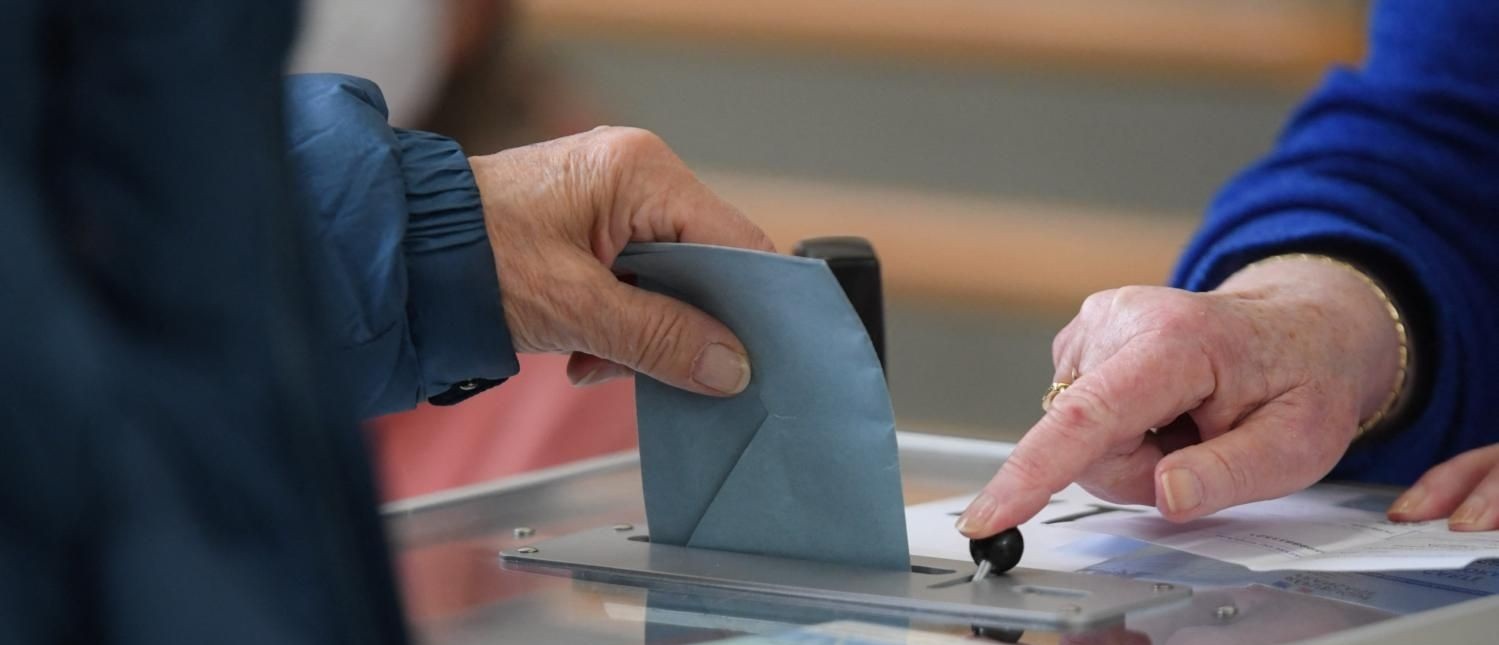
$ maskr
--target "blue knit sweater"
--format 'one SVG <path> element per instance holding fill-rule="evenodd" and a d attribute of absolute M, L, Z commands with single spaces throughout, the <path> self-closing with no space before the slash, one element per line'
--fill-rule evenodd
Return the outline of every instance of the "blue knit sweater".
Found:
<path fill-rule="evenodd" d="M 1173 284 L 1195 290 L 1211 289 L 1249 261 L 1291 251 L 1319 251 L 1353 260 L 1389 286 L 1412 327 L 1416 374 L 1412 405 L 1387 431 L 1357 442 L 1333 473 L 1333 477 L 1408 484 L 1431 466 L 1462 451 L 1499 441 L 1499 244 L 1499 3 L 1492 0 L 1385 0 L 1373 9 L 1371 54 L 1361 69 L 1334 70 L 1291 119 L 1271 154 L 1230 183 L 1212 204 L 1204 224 L 1174 271 Z"/>

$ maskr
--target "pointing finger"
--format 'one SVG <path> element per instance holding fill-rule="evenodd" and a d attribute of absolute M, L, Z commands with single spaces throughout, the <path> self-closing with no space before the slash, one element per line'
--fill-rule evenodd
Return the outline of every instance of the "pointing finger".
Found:
<path fill-rule="evenodd" d="M 958 530 L 971 537 L 983 537 L 1022 523 L 1036 514 L 1054 493 L 1081 477 L 1114 444 L 1134 433 L 1141 433 L 1194 407 L 1214 391 L 1214 375 L 1205 355 L 1191 344 L 1150 335 L 1133 338 L 1117 353 L 1078 380 L 1054 399 L 1047 414 L 1024 436 L 1002 467 L 959 520 Z"/>

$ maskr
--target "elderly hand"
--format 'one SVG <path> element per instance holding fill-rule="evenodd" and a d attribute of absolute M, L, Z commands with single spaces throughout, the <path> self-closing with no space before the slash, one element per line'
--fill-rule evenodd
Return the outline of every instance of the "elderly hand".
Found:
<path fill-rule="evenodd" d="M 1125 287 L 1088 297 L 1077 317 L 1056 337 L 1053 348 L 1056 382 L 1077 379 L 1054 399 L 1044 417 L 1024 436 L 1002 468 L 959 519 L 958 530 L 971 537 L 986 536 L 1026 521 L 1042 508 L 1053 494 L 1075 480 L 1095 495 L 1114 502 L 1153 504 L 1171 521 L 1187 521 L 1230 506 L 1285 495 L 1315 483 L 1335 465 L 1357 433 L 1358 423 L 1381 410 L 1397 380 L 1400 338 L 1380 296 L 1353 268 L 1313 258 L 1285 259 L 1248 266 L 1212 292 L 1194 293 L 1158 287 Z"/>
<path fill-rule="evenodd" d="M 1421 521 L 1447 517 L 1450 530 L 1458 531 L 1485 531 L 1499 529 L 1499 470 L 1499 444 L 1465 452 L 1429 470 L 1408 490 L 1394 502 L 1388 512 L 1389 518 L 1396 521 Z"/>
<path fill-rule="evenodd" d="M 628 242 L 688 242 L 774 251 L 770 240 L 738 211 L 712 194 L 657 136 L 639 129 L 602 127 L 592 131 L 470 160 L 481 194 L 504 302 L 505 315 L 517 352 L 574 352 L 567 371 L 574 383 L 588 384 L 639 371 L 666 383 L 698 393 L 723 396 L 742 392 L 751 377 L 745 347 L 726 326 L 699 310 L 674 299 L 635 288 L 617 280 L 608 267 Z"/>

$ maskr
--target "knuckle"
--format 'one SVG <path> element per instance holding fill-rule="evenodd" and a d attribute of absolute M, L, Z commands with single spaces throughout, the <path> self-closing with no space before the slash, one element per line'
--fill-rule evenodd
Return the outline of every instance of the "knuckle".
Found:
<path fill-rule="evenodd" d="M 1052 355 L 1054 362 L 1062 356 L 1066 348 L 1070 342 L 1070 337 L 1069 328 L 1064 329 L 1054 336 L 1051 347 Z"/>
<path fill-rule="evenodd" d="M 1051 352 L 1054 366 L 1058 369 L 1062 369 L 1062 362 L 1072 342 L 1071 334 L 1065 329 L 1053 338 Z"/>
<path fill-rule="evenodd" d="M 1202 331 L 1205 323 L 1202 313 L 1188 301 L 1173 300 L 1161 305 L 1148 308 L 1142 315 L 1147 323 L 1147 327 L 1169 338 L 1178 338 L 1195 337 Z"/>
<path fill-rule="evenodd" d="M 1050 412 L 1055 417 L 1057 424 L 1054 428 L 1056 432 L 1070 439 L 1081 439 L 1086 431 L 1097 428 L 1111 417 L 1112 406 L 1090 387 L 1074 386 L 1066 390 L 1053 401 Z"/>
<path fill-rule="evenodd" d="M 1138 303 L 1143 299 L 1148 297 L 1154 288 L 1137 285 L 1127 285 L 1114 290 L 1111 305 L 1125 307 Z"/>
<path fill-rule="evenodd" d="M 1170 306 L 1172 301 L 1161 296 L 1164 289 L 1158 287 L 1135 285 L 1130 285 L 1115 289 L 1108 304 L 1111 313 L 1115 318 L 1129 320 L 1149 319 L 1150 315 Z"/>
<path fill-rule="evenodd" d="M 1118 289 L 1113 289 L 1093 293 L 1084 299 L 1079 312 L 1078 318 L 1092 318 L 1102 316 L 1109 310 L 1111 305 L 1115 300 Z"/>
<path fill-rule="evenodd" d="M 647 153 L 667 148 L 665 142 L 657 134 L 645 129 L 626 126 L 605 126 L 597 131 L 597 137 L 603 145 L 618 153 L 627 154 Z"/>

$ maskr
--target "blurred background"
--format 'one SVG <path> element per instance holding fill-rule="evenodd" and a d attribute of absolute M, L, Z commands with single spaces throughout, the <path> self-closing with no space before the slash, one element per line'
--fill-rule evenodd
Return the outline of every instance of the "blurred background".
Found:
<path fill-rule="evenodd" d="M 847 0 L 727 2 L 680 0 L 321 0 L 311 2 L 294 68 L 367 75 L 385 87 L 397 123 L 453 135 L 474 155 L 607 125 L 643 126 L 660 134 L 711 185 L 769 232 L 784 252 L 801 238 L 838 233 L 868 237 L 882 258 L 886 287 L 890 387 L 902 428 L 1014 441 L 1039 415 L 1039 397 L 1052 379 L 1050 341 L 1088 293 L 1126 284 L 1160 284 L 1218 186 L 1267 149 L 1287 115 L 1329 66 L 1360 59 L 1367 2 L 1360 0 Z M 629 384 L 570 391 L 557 360 L 529 358 L 522 377 L 454 410 L 421 409 L 373 425 L 389 497 L 406 496 L 633 445 Z"/>

